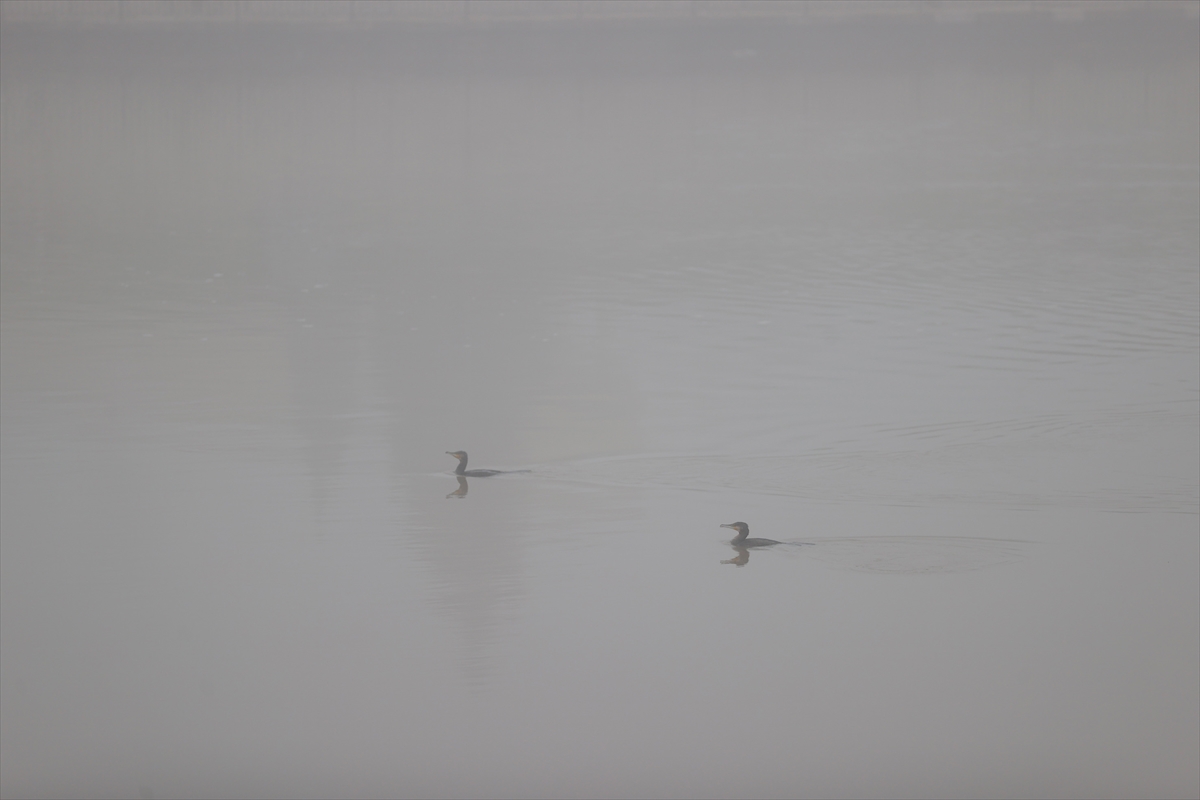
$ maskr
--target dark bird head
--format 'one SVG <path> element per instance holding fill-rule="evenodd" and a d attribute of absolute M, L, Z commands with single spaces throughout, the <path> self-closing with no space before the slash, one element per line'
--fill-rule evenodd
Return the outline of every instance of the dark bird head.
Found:
<path fill-rule="evenodd" d="M 748 533 L 749 528 L 747 524 L 741 521 L 737 522 L 725 524 L 721 524 L 720 527 L 734 529 L 740 534 L 744 534 Z"/>
<path fill-rule="evenodd" d="M 446 455 L 447 454 L 451 455 L 460 461 L 464 461 L 467 457 L 467 452 L 459 450 L 461 451 L 446 451 Z"/>

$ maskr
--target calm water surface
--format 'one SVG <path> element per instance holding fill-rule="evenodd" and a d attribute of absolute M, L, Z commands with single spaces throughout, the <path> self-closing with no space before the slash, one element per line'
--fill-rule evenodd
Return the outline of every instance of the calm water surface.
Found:
<path fill-rule="evenodd" d="M 1200 793 L 1200 557 L 1197 532 L 1200 375 L 1200 110 L 1196 19 L 1180 14 L 1112 23 L 1025 21 L 773 27 L 328 31 L 70 31 L 7 25 L 3 34 L 3 336 L 2 785 L 4 797 L 763 797 L 1181 797 Z M 737 520 L 786 545 L 738 554 L 718 524 Z M 446 451 L 463 448 L 474 466 L 533 471 L 458 483 Z"/>

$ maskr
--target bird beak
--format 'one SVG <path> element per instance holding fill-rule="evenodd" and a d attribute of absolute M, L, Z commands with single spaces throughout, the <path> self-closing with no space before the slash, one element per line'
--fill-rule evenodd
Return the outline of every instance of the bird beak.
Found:
<path fill-rule="evenodd" d="M 733 529 L 735 525 L 729 524 L 721 524 L 720 527 Z"/>

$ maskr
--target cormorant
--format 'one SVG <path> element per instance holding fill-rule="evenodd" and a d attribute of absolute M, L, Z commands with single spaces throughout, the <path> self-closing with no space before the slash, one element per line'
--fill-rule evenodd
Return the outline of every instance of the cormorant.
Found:
<path fill-rule="evenodd" d="M 483 469 L 466 470 L 468 455 L 465 451 L 446 451 L 446 453 L 453 456 L 458 459 L 459 463 L 455 471 L 455 475 L 470 477 L 486 477 L 509 472 L 528 472 L 531 470 L 517 470 L 507 471 L 503 470 Z"/>
<path fill-rule="evenodd" d="M 782 542 L 764 538 L 747 538 L 749 530 L 748 524 L 741 522 L 735 522 L 727 524 L 721 524 L 720 527 L 733 529 L 737 531 L 738 535 L 730 541 L 730 544 L 738 548 L 758 547 L 779 544 Z"/>

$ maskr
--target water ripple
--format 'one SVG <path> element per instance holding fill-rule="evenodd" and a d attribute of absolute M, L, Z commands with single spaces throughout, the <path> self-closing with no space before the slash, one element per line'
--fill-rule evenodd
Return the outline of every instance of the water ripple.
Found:
<path fill-rule="evenodd" d="M 1176 473 L 1162 465 L 1187 459 L 1170 459 L 1168 449 L 1185 449 L 1198 437 L 1178 434 L 1196 426 L 1190 410 L 1164 408 L 1147 411 L 1135 417 L 1113 411 L 1076 419 L 1064 414 L 1002 420 L 961 421 L 907 426 L 866 426 L 838 445 L 816 448 L 804 453 L 767 455 L 695 454 L 657 454 L 592 460 L 544 466 L 537 471 L 547 478 L 615 486 L 636 486 L 788 496 L 815 502 L 925 507 L 967 505 L 1023 509 L 1055 507 L 1121 512 L 1159 512 L 1197 514 L 1200 508 L 1196 476 Z"/>

